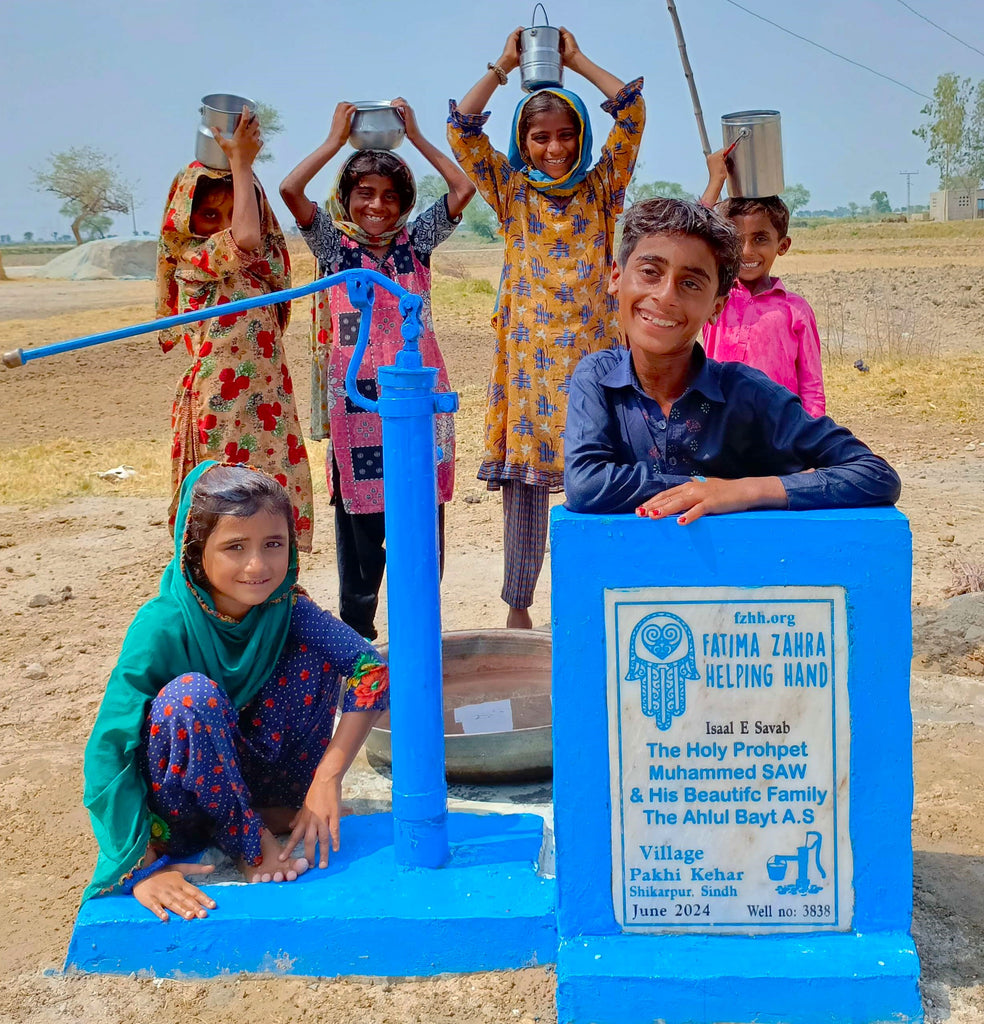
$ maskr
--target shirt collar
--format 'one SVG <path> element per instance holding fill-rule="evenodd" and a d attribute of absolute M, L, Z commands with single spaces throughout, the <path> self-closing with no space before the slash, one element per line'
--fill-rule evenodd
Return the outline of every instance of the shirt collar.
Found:
<path fill-rule="evenodd" d="M 719 363 L 708 358 L 700 342 L 695 342 L 692 355 L 692 368 L 694 375 L 685 395 L 695 390 L 711 401 L 723 403 L 725 399 L 719 383 Z M 624 356 L 599 380 L 602 386 L 613 389 L 631 387 L 644 394 L 634 369 L 629 351 L 624 349 Z"/>
<path fill-rule="evenodd" d="M 737 290 L 744 293 L 745 297 L 753 300 L 774 293 L 779 293 L 786 294 L 786 290 L 780 278 L 774 275 L 771 279 L 772 283 L 770 287 L 764 291 L 753 295 L 744 283 L 736 278 L 732 290 Z"/>

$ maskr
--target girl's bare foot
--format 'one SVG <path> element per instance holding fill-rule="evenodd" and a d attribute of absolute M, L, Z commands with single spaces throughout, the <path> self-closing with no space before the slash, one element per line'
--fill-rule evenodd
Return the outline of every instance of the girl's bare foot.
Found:
<path fill-rule="evenodd" d="M 531 616 L 528 609 L 515 608 L 510 606 L 507 616 L 506 628 L 532 629 L 533 625 Z"/>
<path fill-rule="evenodd" d="M 260 834 L 262 860 L 259 864 L 249 865 L 240 859 L 238 866 L 248 883 L 293 881 L 307 870 L 309 866 L 307 859 L 302 857 L 284 862 L 280 862 L 281 845 L 271 831 L 264 827 Z"/>

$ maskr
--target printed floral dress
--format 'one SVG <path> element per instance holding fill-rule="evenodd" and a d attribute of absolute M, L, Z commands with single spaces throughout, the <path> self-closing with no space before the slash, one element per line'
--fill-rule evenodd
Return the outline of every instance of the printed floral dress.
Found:
<path fill-rule="evenodd" d="M 455 158 L 497 215 L 505 238 L 505 252 L 495 325 L 497 338 L 489 387 L 485 427 L 486 450 L 478 475 L 494 490 L 506 479 L 559 491 L 563 489 L 563 439 L 571 374 L 582 357 L 591 352 L 622 346 L 615 299 L 606 292 L 613 259 L 615 225 L 636 160 L 645 119 L 641 78 L 626 84 L 615 98 L 601 106 L 616 119 L 596 164 L 570 197 L 555 198 L 531 186 L 525 174 L 511 165 L 507 157 L 494 149 L 483 128 L 490 114 L 463 115 L 452 102 L 447 135 Z"/>
<path fill-rule="evenodd" d="M 166 353 L 181 339 L 193 361 L 179 384 L 172 410 L 172 489 L 176 495 L 187 472 L 207 458 L 227 463 L 249 463 L 278 480 L 287 490 L 293 506 L 299 549 L 311 551 L 313 523 L 313 498 L 310 471 L 293 395 L 293 386 L 281 342 L 289 319 L 289 303 L 279 303 L 162 331 L 158 340 Z M 258 181 L 263 241 L 259 250 L 247 253 L 238 248 L 229 229 L 206 238 L 191 234 L 190 221 L 195 185 L 203 179 L 226 176 L 195 163 L 176 177 L 169 195 L 159 245 L 157 313 L 161 317 L 289 288 L 290 271 L 285 239 Z"/>

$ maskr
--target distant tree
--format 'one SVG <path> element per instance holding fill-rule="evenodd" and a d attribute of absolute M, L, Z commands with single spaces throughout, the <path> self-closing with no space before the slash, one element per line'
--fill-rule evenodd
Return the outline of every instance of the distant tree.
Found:
<path fill-rule="evenodd" d="M 782 193 L 780 197 L 789 209 L 791 214 L 804 207 L 810 202 L 811 194 L 807 188 L 800 183 L 796 183 L 787 187 Z"/>
<path fill-rule="evenodd" d="M 257 162 L 267 162 L 273 160 L 274 156 L 269 146 L 269 141 L 273 136 L 281 134 L 284 130 L 284 125 L 279 111 L 271 105 L 261 102 L 256 102 L 256 111 L 264 141 L 264 145 L 256 159 Z"/>
<path fill-rule="evenodd" d="M 30 231 L 25 231 L 23 237 L 24 243 L 29 243 L 33 241 L 35 235 Z"/>
<path fill-rule="evenodd" d="M 870 196 L 871 204 L 871 212 L 877 214 L 888 214 L 892 213 L 892 208 L 886 192 L 880 190 L 872 192 Z"/>
<path fill-rule="evenodd" d="M 425 210 L 442 197 L 449 192 L 447 184 L 439 174 L 427 174 L 416 180 L 416 206 L 418 210 Z"/>
<path fill-rule="evenodd" d="M 499 224 L 494 212 L 481 196 L 476 195 L 469 203 L 463 214 L 462 225 L 465 229 L 480 238 L 493 242 L 499 236 Z"/>
<path fill-rule="evenodd" d="M 850 217 L 852 218 L 856 217 L 857 214 L 860 209 L 860 207 L 858 203 L 852 201 L 847 204 L 849 212 Z"/>
<path fill-rule="evenodd" d="M 640 182 L 634 176 L 626 191 L 626 207 L 638 202 L 655 197 L 687 200 L 691 200 L 695 197 L 690 193 L 686 192 L 679 183 L 661 180 L 649 182 Z"/>
<path fill-rule="evenodd" d="M 129 209 L 126 184 L 121 180 L 105 154 L 86 146 L 67 150 L 49 157 L 49 167 L 35 173 L 35 186 L 40 191 L 49 191 L 66 201 L 66 205 L 73 204 L 74 215 L 71 228 L 77 244 L 82 244 L 81 225 L 86 219 L 106 213 L 126 213 Z"/>
<path fill-rule="evenodd" d="M 966 177 L 970 179 L 969 187 L 977 189 L 984 178 L 984 79 L 977 83 L 973 96 L 973 102 L 968 114 L 965 131 L 965 147 Z"/>
<path fill-rule="evenodd" d="M 960 170 L 960 161 L 964 145 L 967 116 L 967 105 L 970 99 L 970 78 L 960 79 L 955 73 L 946 73 L 939 76 L 933 92 L 933 99 L 919 111 L 929 119 L 914 130 L 913 134 L 920 138 L 928 145 L 929 153 L 926 163 L 938 167 L 940 174 L 940 188 L 945 189 L 953 187 Z"/>
<path fill-rule="evenodd" d="M 78 227 L 79 233 L 85 242 L 96 238 L 104 238 L 107 230 L 111 227 L 113 222 L 112 218 L 103 214 L 82 215 Z M 73 201 L 68 201 L 60 209 L 59 213 L 74 223 L 79 215 L 80 211 L 78 204 Z M 56 232 L 53 237 L 58 237 Z"/>

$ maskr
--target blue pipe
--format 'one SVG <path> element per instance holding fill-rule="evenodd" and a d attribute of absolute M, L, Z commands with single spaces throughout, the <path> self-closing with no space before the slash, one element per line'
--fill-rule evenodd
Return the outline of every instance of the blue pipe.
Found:
<path fill-rule="evenodd" d="M 440 602 L 435 414 L 457 412 L 458 394 L 435 391 L 438 370 L 423 366 L 418 342 L 423 329 L 421 299 L 375 271 L 345 270 L 306 285 L 120 329 L 4 356 L 5 363 L 16 366 L 29 360 L 284 301 L 345 282 L 351 304 L 361 313 L 357 343 L 345 375 L 346 393 L 354 404 L 382 417 L 389 632 L 394 845 L 397 864 L 412 868 L 438 868 L 449 860 L 442 689 L 442 638 Z M 377 403 L 357 390 L 358 373 L 369 339 L 375 284 L 399 298 L 404 344 L 393 366 L 378 368 L 380 395 Z"/>
<path fill-rule="evenodd" d="M 163 329 L 206 320 L 263 306 L 271 305 L 308 295 L 353 278 L 362 278 L 368 283 L 377 284 L 399 298 L 406 290 L 383 275 L 371 270 L 349 269 L 314 281 L 309 284 L 188 312 L 131 326 L 25 350 L 16 349 L 4 354 L 1 361 L 11 369 L 33 360 L 144 334 L 157 332 Z"/>

